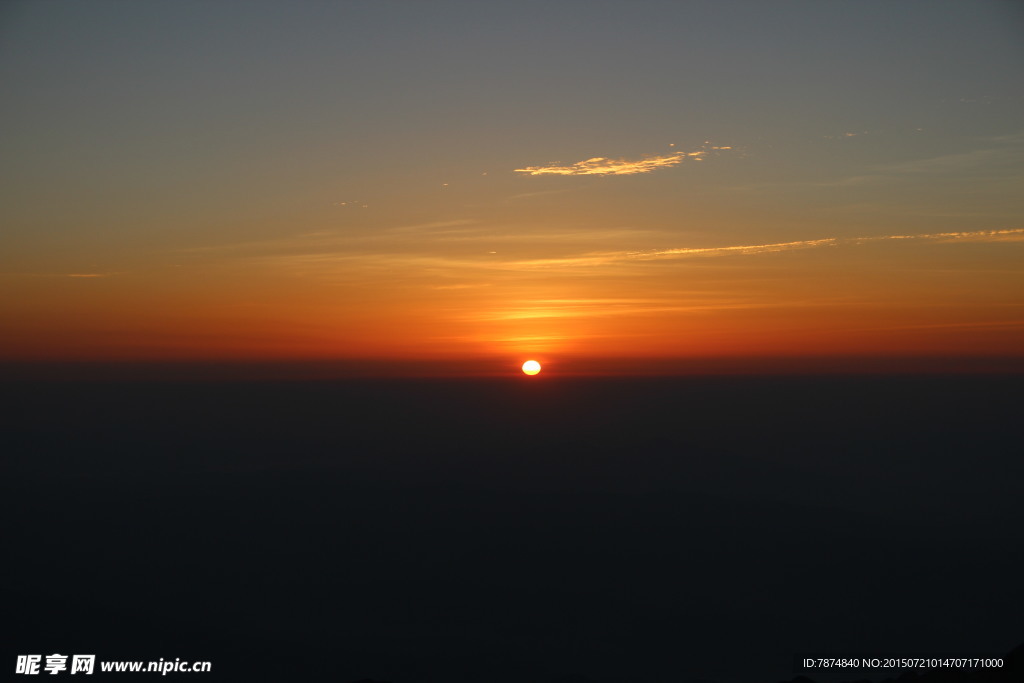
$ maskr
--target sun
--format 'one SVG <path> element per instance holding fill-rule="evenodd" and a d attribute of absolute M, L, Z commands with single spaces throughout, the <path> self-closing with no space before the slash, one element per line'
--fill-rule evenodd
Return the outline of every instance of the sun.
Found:
<path fill-rule="evenodd" d="M 538 374 L 541 370 L 541 364 L 534 360 L 528 360 L 522 364 L 522 370 L 525 374 L 530 375 L 534 375 Z"/>

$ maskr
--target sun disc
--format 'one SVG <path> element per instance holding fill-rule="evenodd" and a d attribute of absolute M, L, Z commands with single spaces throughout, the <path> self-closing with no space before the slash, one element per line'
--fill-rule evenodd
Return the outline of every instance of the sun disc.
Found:
<path fill-rule="evenodd" d="M 528 360 L 522 364 L 522 370 L 525 374 L 530 375 L 535 375 L 539 373 L 541 369 L 541 365 L 537 361 L 533 360 Z"/>

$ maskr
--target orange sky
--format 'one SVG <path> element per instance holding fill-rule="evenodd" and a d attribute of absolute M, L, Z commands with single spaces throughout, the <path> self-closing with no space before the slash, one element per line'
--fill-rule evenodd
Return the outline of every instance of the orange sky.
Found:
<path fill-rule="evenodd" d="M 996 267 L 1007 248 L 1018 249 L 1023 231 L 764 245 L 680 252 L 592 250 L 600 238 L 592 236 L 581 256 L 499 259 L 489 254 L 450 256 L 391 254 L 280 254 L 275 243 L 270 254 L 205 254 L 193 266 L 167 266 L 155 272 L 12 278 L 17 303 L 8 305 L 7 320 L 17 322 L 5 342 L 11 357 L 36 360 L 323 360 L 352 358 L 461 361 L 486 373 L 497 360 L 535 358 L 567 368 L 595 368 L 586 358 L 616 357 L 649 371 L 648 359 L 868 356 L 1016 356 L 1021 350 L 1020 273 L 1011 259 Z M 515 240 L 491 243 L 516 250 Z M 424 228 L 460 235 L 458 228 Z"/>
<path fill-rule="evenodd" d="M 503 372 L 531 356 L 565 372 L 601 372 L 614 357 L 618 368 L 683 368 L 692 359 L 808 359 L 860 357 L 1009 358 L 1024 356 L 1024 101 L 1015 93 L 1023 57 L 994 9 L 935 25 L 933 33 L 878 40 L 871 55 L 855 51 L 872 23 L 842 23 L 828 40 L 779 24 L 777 39 L 797 56 L 778 55 L 776 90 L 757 89 L 731 64 L 759 23 L 692 36 L 693 45 L 655 26 L 713 10 L 658 7 L 575 23 L 568 10 L 553 10 L 569 44 L 540 55 L 517 55 L 518 33 L 480 13 L 416 33 L 400 17 L 360 5 L 359 20 L 395 32 L 368 43 L 341 17 L 285 57 L 240 34 L 218 37 L 202 60 L 151 40 L 168 14 L 182 21 L 197 8 L 137 8 L 113 18 L 126 38 L 98 51 L 109 31 L 100 16 L 76 17 L 73 7 L 27 6 L 6 28 L 14 39 L 2 56 L 15 105 L 4 114 L 4 213 L 0 361 L 361 361 L 470 373 Z M 625 21 L 645 26 L 643 50 L 612 49 L 594 39 L 623 31 Z M 888 50 L 903 50 L 905 40 L 933 56 L 930 63 L 892 67 Z M 617 73 L 660 74 L 632 81 L 614 96 L 592 79 Z M 833 73 L 854 73 L 853 63 L 880 76 L 832 90 Z M 699 48 L 705 68 L 676 60 Z M 250 21 L 274 23 L 274 8 L 262 8 Z M 77 49 L 78 61 L 57 59 L 47 51 Z M 910 70 L 890 84 L 881 75 L 892 68 Z M 386 51 L 419 49 L 416 60 Z M 812 69 L 815 60 L 830 60 L 832 71 Z M 161 72 L 165 88 L 143 76 Z M 530 23 L 523 35 L 549 30 Z M 227 26 L 229 16 L 202 17 Z"/>

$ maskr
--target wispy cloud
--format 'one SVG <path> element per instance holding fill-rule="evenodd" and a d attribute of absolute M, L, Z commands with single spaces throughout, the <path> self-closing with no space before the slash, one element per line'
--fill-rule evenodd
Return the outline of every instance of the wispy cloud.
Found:
<path fill-rule="evenodd" d="M 652 258 L 709 255 L 722 255 L 730 253 L 754 254 L 832 246 L 851 245 L 898 240 L 961 241 L 1016 241 L 1024 239 L 1024 229 L 1006 229 L 1002 230 L 969 231 L 906 235 L 867 236 L 844 238 L 830 238 L 755 245 L 745 245 L 705 248 L 676 248 L 629 253 L 636 258 Z"/>
<path fill-rule="evenodd" d="M 533 192 L 521 193 L 507 197 L 505 201 L 513 201 L 544 196 L 564 194 L 570 191 L 564 188 L 560 189 L 542 190 Z"/>
<path fill-rule="evenodd" d="M 90 279 L 104 278 L 121 273 L 57 273 L 53 272 L 45 273 L 17 272 L 7 272 L 5 273 L 0 273 L 0 276 L 6 277 L 25 278 L 69 278 Z"/>
<path fill-rule="evenodd" d="M 980 149 L 972 151 L 945 155 L 905 162 L 879 167 L 879 170 L 894 174 L 937 174 L 986 167 L 1005 157 L 1002 149 Z"/>
<path fill-rule="evenodd" d="M 658 232 L 631 227 L 614 229 L 540 230 L 526 226 L 504 226 L 500 228 L 468 220 L 453 220 L 402 226 L 352 234 L 339 231 L 321 231 L 265 240 L 228 243 L 180 249 L 181 253 L 195 254 L 228 255 L 235 257 L 288 256 L 319 258 L 372 258 L 381 249 L 400 248 L 402 253 L 414 256 L 442 252 L 445 258 L 451 257 L 451 245 L 461 243 L 491 245 L 525 244 L 535 246 L 539 244 L 556 245 L 590 244 L 642 238 L 649 243 Z M 498 253 L 485 248 L 491 254 Z"/>
<path fill-rule="evenodd" d="M 177 250 L 182 253 L 236 253 L 327 252 L 343 247 L 351 248 L 356 245 L 392 240 L 398 237 L 407 240 L 411 237 L 424 236 L 435 238 L 439 236 L 473 234 L 485 229 L 479 226 L 473 227 L 476 222 L 468 219 L 461 219 L 397 226 L 373 232 L 350 233 L 340 231 L 324 230 L 263 240 L 235 242 L 185 248 Z"/>
<path fill-rule="evenodd" d="M 774 252 L 836 245 L 840 242 L 840 238 L 824 238 L 820 239 L 751 245 L 738 245 L 718 247 L 699 248 L 687 247 L 662 249 L 636 252 L 629 252 L 629 256 L 636 258 L 654 258 L 677 257 L 711 255 L 723 255 L 732 253 L 749 254 L 770 253 Z"/>
<path fill-rule="evenodd" d="M 966 175 L 989 178 L 1019 178 L 1021 153 L 1024 142 L 1024 132 L 1014 134 L 983 139 L 985 146 L 977 149 L 894 163 L 878 165 L 867 168 L 865 173 L 838 180 L 818 182 L 818 186 L 852 186 L 903 179 L 926 177 L 930 178 L 946 176 L 954 177 Z"/>
<path fill-rule="evenodd" d="M 836 135 L 826 135 L 822 137 L 829 139 L 838 139 L 842 140 L 868 134 L 868 131 L 860 131 L 858 132 L 846 132 Z"/>
<path fill-rule="evenodd" d="M 455 220 L 436 221 L 395 227 L 387 229 L 387 232 L 392 233 L 436 232 L 440 230 L 453 229 L 466 229 L 466 226 L 476 225 L 476 221 L 469 219 L 457 219 Z"/>
<path fill-rule="evenodd" d="M 700 160 L 715 152 L 731 150 L 731 146 L 714 146 L 706 145 L 694 151 L 678 151 L 663 155 L 649 155 L 636 159 L 615 159 L 604 157 L 595 157 L 585 160 L 568 164 L 557 162 L 545 165 L 515 169 L 515 172 L 531 176 L 544 175 L 629 175 L 647 173 L 660 169 L 675 166 L 686 160 Z"/>
<path fill-rule="evenodd" d="M 430 288 L 436 290 L 455 290 L 474 289 L 478 289 L 491 286 L 492 283 L 484 282 L 482 283 L 466 283 L 443 285 L 435 285 Z"/>
<path fill-rule="evenodd" d="M 525 269 L 544 268 L 601 266 L 619 262 L 696 257 L 761 254 L 795 250 L 845 246 L 890 241 L 980 242 L 987 241 L 1024 241 L 1024 229 L 1004 229 L 1000 230 L 970 231 L 903 235 L 868 236 L 843 238 L 837 237 L 774 243 L 712 247 L 680 247 L 637 251 L 595 252 L 567 257 L 521 261 L 508 265 Z"/>
<path fill-rule="evenodd" d="M 497 276 L 502 282 L 544 274 L 583 278 L 616 273 L 634 275 L 647 263 L 699 258 L 737 258 L 800 250 L 851 249 L 860 245 L 877 244 L 996 242 L 1024 242 L 1024 228 L 972 231 L 844 237 L 838 236 L 804 240 L 710 246 L 672 246 L 657 248 L 655 240 L 666 236 L 656 231 L 601 230 L 560 233 L 540 236 L 485 233 L 473 225 L 438 223 L 404 227 L 406 236 L 415 234 L 423 239 L 395 241 L 381 234 L 364 240 L 311 238 L 289 243 L 286 250 L 279 241 L 238 245 L 234 257 L 249 265 L 284 268 L 301 277 L 312 277 L 340 284 L 384 278 L 389 286 L 424 285 L 434 290 L 455 292 L 488 288 Z M 637 244 L 638 234 L 653 248 L 625 250 L 613 248 L 624 243 Z M 584 243 L 591 249 L 601 240 L 611 249 L 582 251 Z M 605 301 L 606 316 L 617 306 Z M 494 243 L 498 250 L 488 249 L 484 242 Z"/>
<path fill-rule="evenodd" d="M 633 299 L 621 298 L 563 299 L 537 299 L 524 302 L 520 305 L 477 313 L 467 313 L 463 319 L 478 321 L 505 321 L 542 319 L 591 318 L 628 315 L 640 315 L 670 313 L 688 313 L 734 309 L 777 307 L 782 303 L 766 303 L 747 299 L 715 297 L 703 292 L 699 297 L 688 299 Z M 786 302 L 790 307 L 793 302 Z"/>
<path fill-rule="evenodd" d="M 1000 320 L 993 321 L 954 322 L 910 325 L 890 326 L 882 328 L 871 328 L 869 329 L 902 330 L 947 329 L 951 330 L 960 329 L 994 329 L 998 330 L 1003 329 L 1017 329 L 1024 328 L 1024 320 Z"/>

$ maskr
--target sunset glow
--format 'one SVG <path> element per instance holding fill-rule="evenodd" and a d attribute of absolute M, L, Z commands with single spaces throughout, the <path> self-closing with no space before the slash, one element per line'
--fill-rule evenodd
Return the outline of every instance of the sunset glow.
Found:
<path fill-rule="evenodd" d="M 6 542 L 7 661 L 20 675 L 145 670 L 218 672 L 216 680 L 430 683 L 898 681 L 1000 683 L 1019 669 L 1024 471 L 1020 419 L 1024 388 L 1024 3 L 1001 0 L 144 0 L 7 0 L 0 7 L 0 402 Z"/>
<path fill-rule="evenodd" d="M 7 34 L 8 105 L 3 114 L 4 174 L 0 362 L 208 362 L 333 363 L 378 374 L 499 374 L 503 357 L 543 353 L 558 360 L 561 373 L 602 373 L 599 358 L 630 358 L 632 370 L 674 367 L 704 359 L 750 367 L 750 359 L 843 358 L 1024 358 L 1024 139 L 1019 42 L 992 8 L 948 21 L 980 26 L 987 52 L 964 52 L 919 30 L 873 53 L 852 37 L 820 52 L 812 19 L 789 22 L 755 3 L 730 19 L 727 39 L 713 40 L 716 10 L 654 3 L 639 11 L 619 3 L 581 23 L 567 2 L 538 24 L 508 5 L 478 15 L 438 9 L 429 32 L 371 2 L 296 10 L 263 4 L 246 21 L 316 28 L 303 51 L 276 53 L 247 33 L 226 33 L 209 56 L 142 39 L 150 30 L 188 15 L 172 3 L 85 6 L 26 4 Z M 772 87 L 753 87 L 732 65 L 739 49 L 777 76 Z M 796 61 L 758 46 L 769 24 L 781 43 L 816 57 Z M 874 35 L 873 11 L 842 21 L 844 36 Z M 636 25 L 645 50 L 621 52 L 618 30 Z M 133 56 L 98 48 L 113 25 Z M 211 7 L 199 26 L 233 26 L 232 13 Z M 166 82 L 128 75 L 129 62 L 141 74 L 166 68 L 181 78 Z M 537 38 L 535 53 L 521 54 L 525 36 L 561 30 L 559 40 Z M 855 80 L 872 64 L 890 75 L 890 81 Z M 933 62 L 896 58 L 914 46 Z M 615 73 L 630 85 L 620 93 L 606 88 Z"/>

